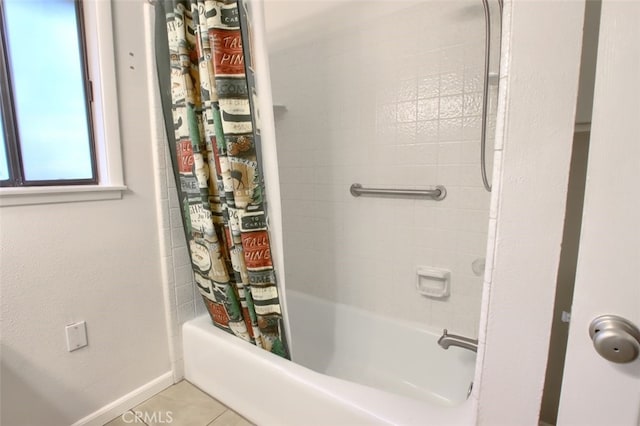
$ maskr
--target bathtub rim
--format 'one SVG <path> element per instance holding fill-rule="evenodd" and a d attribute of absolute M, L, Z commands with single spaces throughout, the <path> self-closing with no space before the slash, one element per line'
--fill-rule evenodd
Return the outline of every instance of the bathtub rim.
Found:
<path fill-rule="evenodd" d="M 425 365 L 424 360 L 401 357 L 384 353 L 385 348 L 379 346 L 380 339 L 373 342 L 361 341 L 356 337 L 357 346 L 363 345 L 371 351 L 383 351 L 382 357 L 373 356 L 374 362 L 368 366 L 376 370 L 378 366 L 384 368 L 387 361 L 403 359 L 413 365 L 426 367 L 421 372 L 429 377 L 428 384 L 421 381 L 413 382 L 413 372 L 393 369 L 391 376 L 396 376 L 402 382 L 408 379 L 421 390 L 429 392 L 428 396 L 411 396 L 400 391 L 396 392 L 357 381 L 355 383 L 389 393 L 427 402 L 432 399 L 437 406 L 457 407 L 469 399 L 469 384 L 474 382 L 478 358 L 477 354 L 462 348 L 452 347 L 446 351 L 438 346 L 437 341 L 442 334 L 435 327 L 416 321 L 370 311 L 364 308 L 329 300 L 297 290 L 289 290 L 287 294 L 290 299 L 288 320 L 292 320 L 290 340 L 296 341 L 296 348 L 291 354 L 294 363 L 320 374 L 351 382 L 350 380 L 321 371 L 329 366 L 318 365 L 316 356 L 308 354 L 310 346 L 314 349 L 318 344 L 341 346 L 339 352 L 342 356 L 330 356 L 330 365 L 339 357 L 344 362 L 345 354 L 369 357 L 358 349 L 344 348 L 353 340 L 340 331 L 352 326 L 343 322 L 346 318 L 351 324 L 354 319 L 356 324 L 364 322 L 366 328 L 382 332 L 381 337 L 389 337 L 385 332 L 391 330 L 393 339 L 399 335 L 411 340 L 393 340 L 397 346 L 412 352 L 425 354 L 428 361 Z M 299 316 L 309 317 L 299 311 L 298 306 L 305 306 L 304 313 L 312 312 L 312 320 L 323 321 L 318 315 L 318 311 L 323 314 L 330 313 L 331 317 L 340 319 L 333 326 L 338 332 L 327 342 L 325 333 L 320 333 L 320 340 L 314 338 L 315 342 L 310 345 L 304 328 L 311 326 Z M 464 385 L 457 387 L 458 391 L 452 392 L 451 388 L 442 388 L 439 382 L 457 383 L 460 378 L 455 372 L 453 377 L 446 377 L 453 372 L 451 368 L 468 372 Z M 427 341 L 434 346 L 427 348 L 420 344 L 414 345 L 412 337 L 417 337 L 419 341 Z M 433 367 L 434 363 L 443 363 L 437 371 Z M 451 373 L 439 374 L 443 370 Z"/>
<path fill-rule="evenodd" d="M 310 421 L 306 413 L 304 418 L 294 416 L 283 419 L 276 414 L 289 408 L 283 396 L 280 406 L 272 406 L 267 410 L 248 401 L 252 397 L 259 398 L 272 389 L 273 382 L 259 383 L 252 382 L 248 390 L 237 377 L 229 380 L 229 371 L 236 369 L 244 371 L 250 376 L 252 372 L 259 376 L 271 376 L 275 380 L 282 380 L 278 389 L 283 390 L 282 385 L 288 385 L 299 390 L 294 397 L 302 396 L 317 399 L 310 405 L 308 400 L 299 400 L 300 405 L 308 404 L 317 410 L 321 406 L 332 411 L 317 413 L 313 420 L 323 424 L 387 424 L 416 425 L 423 424 L 426 416 L 436 424 L 473 424 L 476 410 L 476 401 L 473 395 L 456 406 L 439 405 L 394 394 L 367 386 L 319 373 L 308 368 L 263 350 L 219 329 L 212 324 L 206 313 L 183 324 L 183 339 L 185 351 L 185 378 L 204 391 L 240 413 L 251 421 L 267 425 L 282 425 L 292 420 L 292 425 Z M 229 367 L 223 371 L 210 367 L 216 360 L 223 362 Z M 327 416 L 327 420 L 317 416 Z M 203 369 L 202 361 L 207 364 Z"/>

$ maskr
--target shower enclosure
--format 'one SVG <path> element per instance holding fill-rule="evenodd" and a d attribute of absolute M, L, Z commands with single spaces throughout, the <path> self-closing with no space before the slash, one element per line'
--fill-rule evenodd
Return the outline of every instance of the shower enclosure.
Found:
<path fill-rule="evenodd" d="M 477 339 L 488 224 L 490 195 L 489 189 L 498 77 L 501 3 L 462 0 L 458 1 L 370 2 L 351 1 L 327 2 L 274 1 L 265 3 L 267 34 L 282 201 L 286 287 L 292 330 L 293 360 L 320 372 L 410 395 L 416 384 L 404 380 L 405 391 L 397 389 L 401 380 L 390 376 L 390 365 L 406 363 L 404 344 L 391 339 L 388 345 L 397 345 L 389 358 L 367 365 L 367 360 L 340 352 L 339 345 L 314 337 L 314 325 L 296 305 L 309 298 L 387 318 L 440 334 L 444 329 L 471 339 Z M 348 327 L 352 339 L 386 340 L 390 339 L 372 326 L 352 329 L 351 319 L 326 315 L 322 318 L 336 334 Z M 380 190 L 366 196 L 353 196 L 367 187 Z M 489 175 L 483 186 L 481 158 Z M 462 349 L 454 348 L 446 354 L 456 356 Z M 491 28 L 490 50 L 485 36 Z"/>
<path fill-rule="evenodd" d="M 285 264 L 277 269 L 284 316 L 288 321 L 291 362 L 262 351 L 210 326 L 210 320 L 203 316 L 183 326 L 185 377 L 258 424 L 423 424 L 425 418 L 436 424 L 472 424 L 474 414 L 473 383 L 488 226 L 498 74 L 501 3 L 478 0 L 434 1 L 271 1 L 257 3 L 251 30 L 260 104 L 266 193 L 272 233 L 278 238 L 281 214 L 283 242 L 274 244 L 273 257 Z M 271 107 L 275 124 L 275 142 L 271 135 Z M 267 62 L 271 84 L 265 81 Z"/>

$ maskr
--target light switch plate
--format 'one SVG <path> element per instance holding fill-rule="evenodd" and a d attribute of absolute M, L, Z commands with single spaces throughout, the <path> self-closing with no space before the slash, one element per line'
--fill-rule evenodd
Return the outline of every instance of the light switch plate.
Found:
<path fill-rule="evenodd" d="M 67 342 L 67 347 L 69 352 L 79 349 L 88 345 L 87 338 L 86 327 L 86 323 L 83 321 L 77 323 L 71 324 L 65 327 Z"/>

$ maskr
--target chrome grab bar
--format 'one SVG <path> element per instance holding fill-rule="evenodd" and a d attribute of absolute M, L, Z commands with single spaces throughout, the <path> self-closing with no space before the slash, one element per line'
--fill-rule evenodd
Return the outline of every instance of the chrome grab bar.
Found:
<path fill-rule="evenodd" d="M 397 189 L 375 188 L 366 188 L 358 183 L 353 183 L 350 188 L 350 192 L 352 196 L 357 197 L 363 195 L 380 195 L 385 196 L 406 197 L 429 198 L 438 201 L 443 200 L 446 196 L 446 190 L 444 186 L 438 185 L 433 189 Z"/>

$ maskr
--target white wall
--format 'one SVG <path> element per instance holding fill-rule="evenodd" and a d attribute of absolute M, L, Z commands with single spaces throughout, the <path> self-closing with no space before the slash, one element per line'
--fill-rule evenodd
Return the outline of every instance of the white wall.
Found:
<path fill-rule="evenodd" d="M 484 16 L 481 2 L 372 2 L 333 2 L 314 9 L 315 2 L 275 2 L 265 3 L 274 103 L 286 106 L 286 111 L 276 108 L 276 126 L 283 209 L 287 288 L 429 325 L 441 332 L 442 328 L 477 337 L 483 276 L 473 275 L 471 262 L 485 257 L 490 195 L 483 189 L 479 167 L 479 149 L 484 49 Z M 370 186 L 422 188 L 442 184 L 449 192 L 445 201 L 351 197 L 348 187 L 355 182 Z M 420 297 L 415 288 L 417 266 L 439 267 L 452 271 L 451 296 L 441 301 Z"/>
<path fill-rule="evenodd" d="M 601 1 L 586 1 L 585 10 L 576 115 L 576 130 L 573 141 L 565 220 L 554 307 L 554 315 L 551 335 L 548 361 L 540 416 L 541 420 L 549 424 L 556 424 L 569 327 L 569 323 L 562 320 L 562 312 L 571 312 L 581 227 L 590 133 L 591 112 L 593 104 L 593 95 L 598 44 Z"/>
<path fill-rule="evenodd" d="M 574 129 L 584 10 L 584 2 L 529 2 L 507 1 L 505 5 L 502 72 L 496 143 L 497 174 L 492 200 L 490 230 L 490 247 L 494 247 L 488 259 L 480 337 L 479 358 L 473 397 L 479 399 L 478 425 L 537 425 L 545 374 L 563 227 L 571 151 Z"/>
<path fill-rule="evenodd" d="M 64 425 L 73 423 L 170 371 L 169 355 L 161 280 L 161 262 L 158 244 L 152 146 L 150 135 L 144 28 L 142 24 L 144 2 L 119 1 L 114 4 L 114 25 L 122 143 L 126 183 L 129 189 L 121 200 L 0 208 L 0 272 L 2 328 L 2 424 Z M 66 351 L 64 325 L 81 320 L 87 322 L 89 346 L 71 353 Z"/>

